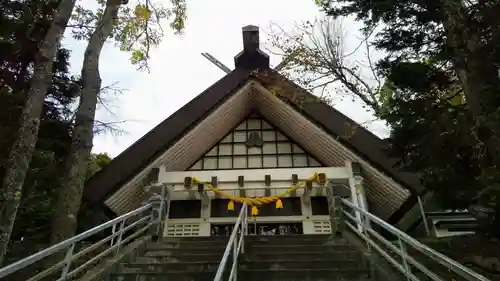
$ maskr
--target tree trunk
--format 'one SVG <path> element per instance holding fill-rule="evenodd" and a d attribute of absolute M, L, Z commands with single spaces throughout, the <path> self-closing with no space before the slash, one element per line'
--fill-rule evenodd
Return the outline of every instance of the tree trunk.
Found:
<path fill-rule="evenodd" d="M 8 157 L 7 167 L 2 184 L 3 189 L 0 195 L 0 266 L 3 262 L 3 259 L 6 253 L 17 211 L 19 206 L 22 189 L 35 147 L 39 128 L 40 118 L 43 109 L 44 99 L 50 85 L 53 73 L 53 62 L 59 43 L 72 13 L 76 0 L 62 0 L 59 5 L 58 10 L 54 15 L 54 19 L 36 56 L 33 76 L 30 87 L 27 94 L 27 99 L 22 112 L 19 124 L 19 132 Z"/>
<path fill-rule="evenodd" d="M 455 71 L 460 80 L 465 95 L 468 103 L 468 109 L 475 118 L 480 141 L 484 142 L 487 152 L 487 165 L 500 165 L 500 123 L 495 121 L 499 118 L 497 111 L 500 100 L 498 96 L 498 91 L 500 91 L 500 80 L 497 69 L 489 58 L 490 54 L 487 50 L 487 44 L 482 43 L 479 35 L 476 30 L 471 29 L 466 8 L 460 1 L 450 0 L 444 0 L 441 13 L 444 15 L 444 28 L 447 39 L 447 45 L 452 52 L 452 60 Z"/>
<path fill-rule="evenodd" d="M 51 239 L 52 244 L 60 242 L 74 235 L 77 227 L 77 218 L 81 202 L 81 199 L 84 186 L 88 160 L 92 149 L 93 133 L 93 126 L 99 93 L 101 89 L 101 80 L 99 72 L 99 60 L 100 54 L 106 40 L 110 35 L 113 29 L 113 21 L 119 9 L 120 2 L 116 0 L 108 0 L 102 17 L 99 21 L 90 39 L 84 55 L 82 74 L 82 90 L 79 105 L 77 109 L 70 153 L 65 163 L 66 173 L 62 178 L 62 186 L 56 206 Z"/>

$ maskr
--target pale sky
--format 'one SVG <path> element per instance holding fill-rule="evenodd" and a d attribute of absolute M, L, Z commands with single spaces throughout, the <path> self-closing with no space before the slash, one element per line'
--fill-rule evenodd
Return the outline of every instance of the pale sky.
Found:
<path fill-rule="evenodd" d="M 93 153 L 105 152 L 115 157 L 166 118 L 225 75 L 220 69 L 201 56 L 201 52 L 208 52 L 230 68 L 234 68 L 234 56 L 242 50 L 242 42 L 241 27 L 250 24 L 260 26 L 261 45 L 266 42 L 266 36 L 270 23 L 274 22 L 287 29 L 291 29 L 295 22 L 312 20 L 323 15 L 311 0 L 188 0 L 188 18 L 184 35 L 175 35 L 165 27 L 167 33 L 159 47 L 152 52 L 149 73 L 137 71 L 129 62 L 129 54 L 120 52 L 113 44 L 107 44 L 101 56 L 100 67 L 103 86 L 116 83 L 119 88 L 125 89 L 124 94 L 114 98 L 110 106 L 114 116 L 102 108 L 98 111 L 97 118 L 102 121 L 127 121 L 119 125 L 126 133 L 117 136 L 101 134 L 94 137 Z M 348 99 L 341 101 L 337 98 L 334 107 L 357 122 L 365 122 L 374 118 L 362 108 L 360 103 Z M 75 73 L 80 71 L 86 42 L 73 40 L 67 35 L 62 45 L 72 50 L 71 65 Z M 357 31 L 360 26 L 352 21 L 343 21 L 347 39 L 347 49 L 355 47 L 359 41 Z M 380 136 L 385 137 L 388 131 L 382 122 L 372 122 L 366 125 L 371 131 Z M 271 65 L 275 67 L 280 61 L 279 57 L 271 56 Z M 168 4 L 169 0 L 161 0 Z"/>

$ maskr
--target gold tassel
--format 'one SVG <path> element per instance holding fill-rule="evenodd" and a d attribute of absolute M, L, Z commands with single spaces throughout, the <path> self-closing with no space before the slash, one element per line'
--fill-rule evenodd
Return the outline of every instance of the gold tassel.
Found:
<path fill-rule="evenodd" d="M 251 213 L 252 216 L 258 216 L 258 208 L 256 206 L 252 206 Z"/>
<path fill-rule="evenodd" d="M 234 209 L 234 203 L 231 199 L 228 204 L 228 207 L 227 207 L 229 211 L 233 211 Z"/>
<path fill-rule="evenodd" d="M 276 209 L 281 209 L 283 208 L 283 204 L 281 200 L 282 199 L 277 198 L 279 199 L 276 201 Z"/>

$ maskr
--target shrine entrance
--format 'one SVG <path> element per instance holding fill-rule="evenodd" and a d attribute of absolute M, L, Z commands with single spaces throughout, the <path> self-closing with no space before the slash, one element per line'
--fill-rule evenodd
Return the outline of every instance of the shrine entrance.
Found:
<path fill-rule="evenodd" d="M 283 235 L 304 234 L 302 225 L 303 217 L 302 206 L 300 198 L 282 198 L 282 208 L 277 209 L 274 204 L 270 204 L 264 205 L 259 208 L 259 213 L 257 217 L 249 217 L 248 226 L 248 235 L 268 236 Z M 213 219 L 210 226 L 210 236 L 223 236 L 230 235 L 233 229 L 236 219 L 240 212 L 241 204 L 237 203 L 234 209 L 229 211 L 227 207 L 229 200 L 225 199 L 213 199 L 211 202 L 211 218 Z M 249 206 L 248 212 L 251 214 L 251 210 Z M 226 220 L 231 219 L 230 223 Z"/>
<path fill-rule="evenodd" d="M 169 220 L 164 232 L 164 236 L 225 236 L 231 233 L 243 206 L 243 200 L 257 200 L 258 203 L 248 204 L 248 235 L 264 236 L 314 234 L 328 234 L 332 230 L 326 194 L 327 184 L 327 179 L 341 179 L 347 176 L 346 169 L 338 167 L 320 167 L 322 168 L 236 170 L 232 171 L 166 172 L 164 176 L 168 181 L 167 186 L 171 201 L 169 208 Z"/>
<path fill-rule="evenodd" d="M 303 234 L 303 228 L 302 223 L 258 223 L 254 222 L 248 224 L 248 235 L 263 236 L 269 236 L 292 235 Z M 231 235 L 234 225 L 235 224 L 211 224 L 211 236 L 227 236 Z"/>

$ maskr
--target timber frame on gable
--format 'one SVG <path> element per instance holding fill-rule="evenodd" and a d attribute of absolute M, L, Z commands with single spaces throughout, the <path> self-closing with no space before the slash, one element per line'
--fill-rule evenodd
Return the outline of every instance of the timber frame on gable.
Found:
<path fill-rule="evenodd" d="M 128 191 L 135 198 L 139 198 L 140 191 L 132 191 L 133 186 L 140 185 L 152 168 L 167 164 L 169 170 L 185 170 L 249 114 L 256 110 L 276 127 L 287 133 L 289 138 L 297 142 L 323 163 L 330 166 L 343 166 L 346 160 L 360 163 L 367 183 L 367 195 L 372 206 L 381 204 L 381 209 L 377 213 L 392 223 L 398 222 L 417 202 L 417 196 L 426 190 L 420 183 L 418 175 L 404 172 L 395 167 L 396 161 L 385 154 L 386 145 L 384 141 L 329 105 L 319 102 L 316 97 L 269 67 L 269 57 L 258 49 L 258 31 L 243 28 L 244 50 L 235 57 L 236 68 L 158 125 L 113 160 L 110 164 L 87 181 L 84 190 L 84 200 L 91 204 L 104 204 L 116 214 L 120 206 L 134 206 L 138 201 L 133 204 L 120 197 Z M 206 135 L 201 143 L 195 141 Z M 249 36 L 248 32 L 253 33 L 257 32 L 256 36 Z M 257 36 L 257 44 L 253 41 Z M 382 206 L 390 206 L 383 210 Z"/>

